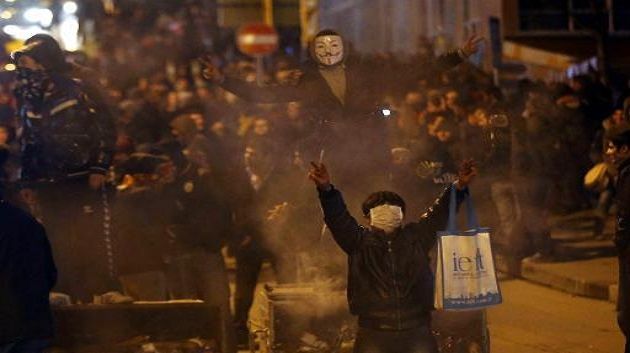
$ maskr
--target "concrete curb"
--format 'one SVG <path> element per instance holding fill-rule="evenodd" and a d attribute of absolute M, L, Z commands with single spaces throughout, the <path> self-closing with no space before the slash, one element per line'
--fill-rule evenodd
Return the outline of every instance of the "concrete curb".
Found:
<path fill-rule="evenodd" d="M 530 281 L 540 284 L 572 294 L 587 297 L 604 300 L 614 300 L 616 299 L 612 294 L 617 292 L 610 286 L 615 286 L 617 281 L 616 268 L 612 263 L 617 259 L 609 258 L 557 263 L 537 263 L 524 260 L 521 265 L 521 273 L 522 277 Z"/>
<path fill-rule="evenodd" d="M 608 299 L 610 302 L 617 303 L 618 297 L 618 285 L 616 284 L 614 284 L 609 286 L 609 297 Z"/>

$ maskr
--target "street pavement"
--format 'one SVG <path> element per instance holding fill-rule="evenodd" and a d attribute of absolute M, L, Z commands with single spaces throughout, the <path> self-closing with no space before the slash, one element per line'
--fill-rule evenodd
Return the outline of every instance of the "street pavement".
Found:
<path fill-rule="evenodd" d="M 614 217 L 609 217 L 605 229 L 606 239 L 599 240 L 593 239 L 593 216 L 592 211 L 584 211 L 566 216 L 556 217 L 549 222 L 552 229 L 551 234 L 554 244 L 555 262 L 534 262 L 526 260 L 519 263 L 509 262 L 498 254 L 497 259 L 497 268 L 501 271 L 513 274 L 524 279 L 575 295 L 616 302 L 617 292 L 618 268 L 615 248 L 612 239 L 614 228 Z"/>
<path fill-rule="evenodd" d="M 616 325 L 615 305 L 605 301 L 573 296 L 562 292 L 521 280 L 506 280 L 501 282 L 501 288 L 504 299 L 504 304 L 488 310 L 488 323 L 490 331 L 492 353 L 613 353 L 623 352 L 623 337 Z"/>
<path fill-rule="evenodd" d="M 554 219 L 551 223 L 557 261 L 550 263 L 535 263 L 523 261 L 521 271 L 522 279 L 502 280 L 501 287 L 504 301 L 502 305 L 488 310 L 488 319 L 490 331 L 492 353 L 610 353 L 623 352 L 624 339 L 617 326 L 615 309 L 617 273 L 617 262 L 611 240 L 592 240 L 592 218 L 588 211 Z M 610 238 L 614 230 L 614 220 L 611 216 L 606 225 L 605 232 Z"/>
<path fill-rule="evenodd" d="M 488 310 L 488 326 L 490 330 L 491 353 L 621 353 L 623 349 L 623 337 L 616 324 L 615 305 L 611 302 L 575 296 L 550 288 L 519 279 L 509 279 L 501 281 L 501 288 L 504 303 Z M 271 280 L 270 271 L 263 271 L 263 281 Z M 258 295 L 253 307 L 260 305 Z M 260 284 L 257 290 L 263 290 Z M 261 318 L 253 318 L 255 322 Z"/>
<path fill-rule="evenodd" d="M 609 298 L 608 289 L 614 295 L 617 276 L 616 269 L 616 258 L 611 256 L 612 242 L 608 240 L 593 242 L 591 229 L 585 216 L 580 214 L 554 222 L 552 234 L 562 258 L 553 263 L 523 263 L 523 279 L 505 279 L 500 282 L 504 300 L 503 304 L 488 310 L 488 326 L 490 330 L 491 353 L 610 353 L 623 352 L 624 339 L 616 324 L 614 297 Z M 261 275 L 258 292 L 263 282 L 274 281 L 270 268 L 266 267 Z M 608 234 L 612 233 L 612 223 L 606 227 Z M 253 307 L 258 307 L 260 298 L 257 297 Z"/>
<path fill-rule="evenodd" d="M 596 299 L 616 301 L 616 285 L 618 281 L 618 261 L 616 257 L 597 258 L 562 262 L 562 261 L 547 263 L 536 263 L 523 261 L 521 273 L 523 278 L 533 282 L 545 285 L 572 294 Z"/>

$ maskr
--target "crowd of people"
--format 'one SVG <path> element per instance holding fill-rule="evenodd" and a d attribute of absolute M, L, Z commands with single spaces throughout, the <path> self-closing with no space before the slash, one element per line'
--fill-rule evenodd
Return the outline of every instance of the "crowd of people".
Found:
<path fill-rule="evenodd" d="M 198 298 L 221 307 L 225 332 L 244 333 L 258 275 L 264 261 L 272 262 L 279 282 L 305 281 L 299 254 L 320 251 L 322 227 L 315 194 L 305 177 L 311 160 L 333 164 L 336 182 L 343 183 L 349 205 L 356 209 L 366 191 L 385 188 L 408 196 L 407 214 L 419 216 L 443 186 L 455 180 L 459 162 L 471 158 L 479 162 L 480 180 L 475 192 L 481 194 L 483 221 L 497 230 L 496 245 L 515 256 L 552 261 L 553 249 L 546 220 L 548 212 L 567 212 L 597 206 L 603 219 L 608 213 L 610 200 L 604 187 L 599 201 L 583 186 L 583 177 L 592 166 L 603 161 L 607 137 L 630 123 L 630 105 L 626 90 L 611 90 L 594 74 L 575 77 L 564 83 L 521 81 L 509 90 L 497 86 L 491 76 L 464 60 L 475 50 L 475 39 L 437 59 L 429 42 L 421 40 L 417 54 L 403 57 L 387 53 L 359 55 L 333 31 L 322 31 L 322 56 L 314 46 L 305 65 L 295 56 L 277 54 L 266 61 L 262 87 L 252 60 L 238 54 L 232 45 L 213 43 L 199 31 L 206 19 L 202 9 L 192 5 L 167 13 L 151 13 L 140 7 L 96 21 L 98 49 L 90 56 L 64 54 L 52 37 L 38 34 L 12 56 L 19 69 L 15 81 L 0 90 L 0 143 L 8 153 L 2 172 L 7 197 L 16 199 L 47 226 L 60 275 L 56 290 L 71 295 L 74 301 L 89 302 L 94 295 L 118 290 L 135 299 Z M 230 296 L 222 250 L 226 245 L 237 264 L 234 310 L 230 311 Z M 318 69 L 317 60 L 333 61 L 339 71 Z M 236 337 L 226 336 L 223 351 L 233 352 Z M 340 265 L 331 262 L 329 271 L 338 273 Z"/>

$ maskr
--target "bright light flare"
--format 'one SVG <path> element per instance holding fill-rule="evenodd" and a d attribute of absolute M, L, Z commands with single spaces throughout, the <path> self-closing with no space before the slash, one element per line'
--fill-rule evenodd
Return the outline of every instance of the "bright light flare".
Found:
<path fill-rule="evenodd" d="M 5 65 L 4 68 L 5 71 L 15 71 L 17 67 L 16 66 L 16 65 L 12 63 L 9 63 Z"/>
<path fill-rule="evenodd" d="M 79 22 L 75 16 L 71 16 L 71 17 L 64 19 L 59 26 L 59 30 L 60 38 L 64 48 L 69 51 L 75 51 L 80 49 L 81 45 L 79 35 L 78 33 L 79 29 Z"/>
<path fill-rule="evenodd" d="M 74 1 L 68 1 L 63 4 L 63 12 L 67 14 L 75 14 L 78 10 L 78 6 L 76 2 Z"/>
<path fill-rule="evenodd" d="M 49 27 L 52 23 L 54 15 L 52 11 L 48 9 L 42 8 L 34 8 L 36 7 L 27 9 L 24 13 L 23 18 L 27 21 L 33 23 L 38 23 L 44 27 Z"/>
<path fill-rule="evenodd" d="M 37 26 L 33 26 L 25 27 L 14 25 L 8 25 L 3 27 L 3 32 L 15 39 L 21 40 L 25 40 L 31 37 L 36 34 L 41 33 L 47 33 L 41 27 Z"/>
<path fill-rule="evenodd" d="M 13 15 L 11 11 L 5 10 L 0 13 L 0 18 L 3 19 L 7 20 L 12 18 L 13 16 Z"/>
<path fill-rule="evenodd" d="M 8 25 L 3 27 L 3 31 L 8 35 L 12 36 L 16 36 L 21 30 L 21 29 L 19 26 L 15 25 Z"/>

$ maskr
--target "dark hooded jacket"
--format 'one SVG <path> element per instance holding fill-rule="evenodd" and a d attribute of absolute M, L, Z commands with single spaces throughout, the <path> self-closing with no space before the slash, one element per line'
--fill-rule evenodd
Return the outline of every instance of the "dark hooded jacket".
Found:
<path fill-rule="evenodd" d="M 112 122 L 105 116 L 101 115 L 92 105 L 88 97 L 82 91 L 79 82 L 59 76 L 54 78 L 56 90 L 44 101 L 40 111 L 35 110 L 26 102 L 21 102 L 18 113 L 24 128 L 22 138 L 23 151 L 22 164 L 22 180 L 27 181 L 50 180 L 60 180 L 88 175 L 94 173 L 105 174 L 109 168 L 113 155 L 115 140 L 115 133 Z"/>
<path fill-rule="evenodd" d="M 221 179 L 220 175 L 211 172 L 200 175 L 193 166 L 189 165 L 167 191 L 168 198 L 174 205 L 174 211 L 169 228 L 170 235 L 174 238 L 176 247 L 179 251 L 184 252 L 199 249 L 214 253 L 219 253 L 221 249 L 235 232 L 232 207 L 230 196 L 224 186 L 227 185 L 226 181 Z"/>
<path fill-rule="evenodd" d="M 87 67 L 74 63 L 66 62 L 64 53 L 59 44 L 52 36 L 44 33 L 39 33 L 26 40 L 25 45 L 33 44 L 40 41 L 42 49 L 35 59 L 39 62 L 47 62 L 46 66 L 51 71 L 67 75 L 80 80 L 83 88 L 88 97 L 92 100 L 98 109 L 99 113 L 109 115 L 113 120 L 113 114 L 111 106 L 104 88 L 99 82 L 99 76 L 97 72 Z"/>
<path fill-rule="evenodd" d="M 93 173 L 105 174 L 109 168 L 113 155 L 115 140 L 115 128 L 110 115 L 102 112 L 91 98 L 87 96 L 81 82 L 67 76 L 67 68 L 58 63 L 63 60 L 57 56 L 63 54 L 49 48 L 44 42 L 35 42 L 14 53 L 14 61 L 23 55 L 32 57 L 43 65 L 49 81 L 41 102 L 33 102 L 18 96 L 18 114 L 23 128 L 22 139 L 22 181 L 61 180 L 83 176 Z"/>

